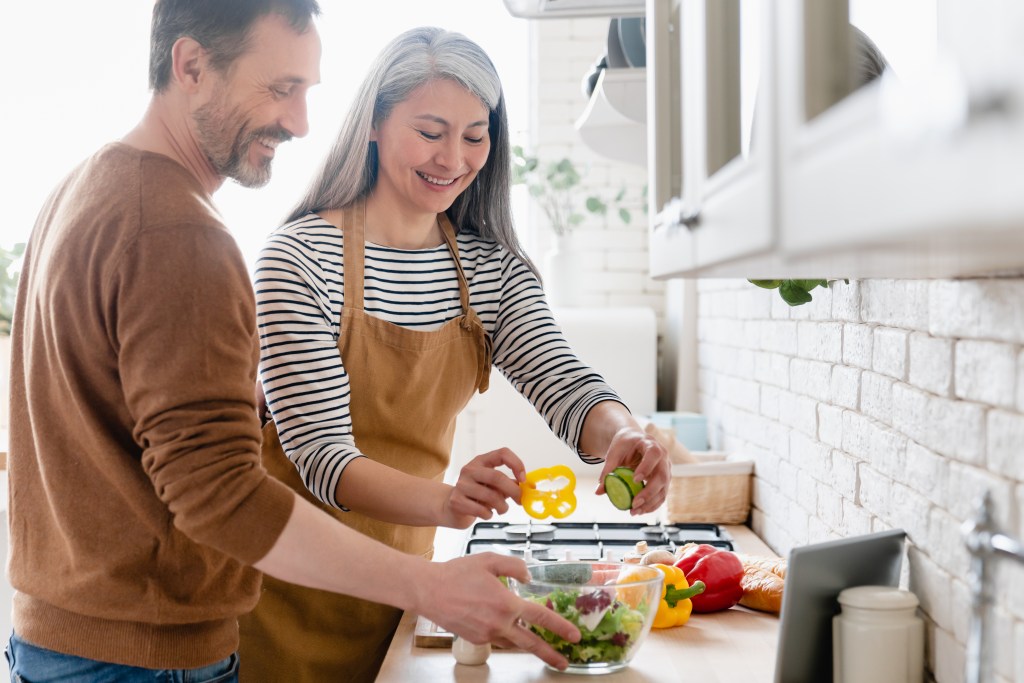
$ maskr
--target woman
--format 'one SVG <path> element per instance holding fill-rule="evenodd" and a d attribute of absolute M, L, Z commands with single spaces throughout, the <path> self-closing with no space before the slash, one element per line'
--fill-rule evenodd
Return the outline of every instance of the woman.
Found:
<path fill-rule="evenodd" d="M 651 512 L 662 503 L 669 476 L 665 451 L 644 433 L 605 381 L 575 358 L 552 319 L 534 269 L 515 238 L 509 209 L 510 155 L 505 109 L 499 78 L 484 51 L 461 35 L 424 27 L 398 36 L 378 57 L 319 175 L 286 224 L 274 233 L 257 266 L 256 282 L 262 341 L 261 374 L 273 419 L 265 435 L 264 460 L 269 470 L 352 527 L 412 554 L 430 555 L 436 525 L 466 528 L 474 519 L 508 511 L 508 498 L 518 503 L 524 464 L 506 448 L 479 456 L 464 467 L 454 488 L 441 482 L 449 460 L 456 417 L 476 390 L 486 390 L 491 364 L 496 364 L 585 462 L 634 466 L 647 487 L 634 504 L 633 513 Z M 374 680 L 401 613 L 391 608 L 291 586 L 267 577 L 260 605 L 242 624 L 243 677 L 270 681 Z"/>

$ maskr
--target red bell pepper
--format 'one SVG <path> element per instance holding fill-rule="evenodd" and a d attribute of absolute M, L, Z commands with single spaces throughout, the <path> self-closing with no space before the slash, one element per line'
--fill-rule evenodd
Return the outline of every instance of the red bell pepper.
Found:
<path fill-rule="evenodd" d="M 691 571 L 698 560 L 712 553 L 718 552 L 719 548 L 709 544 L 691 544 L 686 545 L 677 552 L 678 559 L 674 565 L 679 568 L 686 574 Z"/>
<path fill-rule="evenodd" d="M 702 581 L 706 587 L 704 593 L 691 597 L 693 612 L 704 613 L 725 610 L 737 604 L 743 595 L 742 582 L 744 571 L 742 563 L 733 552 L 717 548 L 707 544 L 702 544 L 687 550 L 675 565 L 683 571 L 690 585 L 697 581 Z"/>

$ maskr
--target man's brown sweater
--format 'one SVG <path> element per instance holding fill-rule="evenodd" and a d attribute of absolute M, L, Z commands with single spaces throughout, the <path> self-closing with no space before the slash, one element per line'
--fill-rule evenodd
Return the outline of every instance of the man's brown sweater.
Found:
<path fill-rule="evenodd" d="M 253 292 L 242 257 L 205 192 L 191 174 L 167 157 L 112 143 L 67 176 L 43 207 L 29 242 L 16 303 L 12 352 L 10 450 L 10 579 L 15 590 L 14 629 L 21 638 L 43 647 L 88 658 L 150 668 L 191 668 L 227 657 L 238 646 L 237 616 L 253 608 L 257 599 L 261 575 L 247 566 L 269 551 L 291 514 L 293 494 L 265 472 L 259 461 L 260 431 L 253 398 L 258 352 Z"/>

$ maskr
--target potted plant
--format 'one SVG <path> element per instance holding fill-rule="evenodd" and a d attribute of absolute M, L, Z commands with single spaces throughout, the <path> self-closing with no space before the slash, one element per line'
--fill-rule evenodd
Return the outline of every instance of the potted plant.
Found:
<path fill-rule="evenodd" d="M 513 183 L 525 185 L 531 198 L 539 205 L 554 236 L 553 245 L 546 255 L 542 267 L 549 301 L 556 305 L 574 305 L 580 301 L 582 278 L 578 276 L 581 268 L 578 249 L 574 249 L 569 239 L 575 228 L 585 221 L 587 215 L 606 216 L 614 205 L 619 220 L 628 226 L 632 220 L 632 213 L 623 203 L 626 197 L 626 189 L 622 188 L 607 199 L 598 194 L 584 194 L 581 185 L 584 176 L 570 158 L 565 157 L 543 164 L 538 157 L 527 154 L 519 145 L 513 147 Z"/>
<path fill-rule="evenodd" d="M 8 428 L 10 371 L 11 326 L 18 275 L 15 265 L 19 260 L 25 249 L 25 243 L 18 243 L 9 248 L 0 246 L 0 433 L 5 433 Z M 0 450 L 5 450 L 6 438 L 0 440 Z"/>
<path fill-rule="evenodd" d="M 782 299 L 791 307 L 802 305 L 812 301 L 811 291 L 818 287 L 828 288 L 831 281 L 825 279 L 795 279 L 777 280 L 749 279 L 748 281 L 757 286 L 766 289 L 778 289 Z M 844 283 L 849 284 L 849 279 L 843 279 Z"/>
<path fill-rule="evenodd" d="M 24 252 L 25 243 L 17 243 L 10 248 L 0 247 L 0 337 L 5 337 L 10 335 L 16 288 L 19 272 L 12 267 L 20 258 Z"/>
<path fill-rule="evenodd" d="M 601 216 L 607 215 L 610 203 L 619 204 L 625 199 L 626 189 L 621 189 L 609 202 L 594 193 L 583 198 L 578 192 L 583 176 L 568 157 L 542 165 L 538 157 L 526 154 L 521 146 L 513 146 L 513 184 L 523 184 L 527 186 L 529 193 L 540 205 L 556 237 L 562 237 L 568 234 L 585 219 L 584 211 Z M 633 216 L 627 208 L 619 206 L 618 215 L 622 223 L 629 224 Z"/>

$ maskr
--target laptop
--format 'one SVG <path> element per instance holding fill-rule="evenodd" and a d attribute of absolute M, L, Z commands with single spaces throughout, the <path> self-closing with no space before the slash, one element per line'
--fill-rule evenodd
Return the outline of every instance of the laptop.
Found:
<path fill-rule="evenodd" d="M 775 672 L 775 683 L 831 683 L 833 679 L 832 648 L 832 618 L 839 613 L 838 595 L 845 588 L 864 585 L 898 586 L 904 549 L 905 533 L 902 529 L 891 530 L 794 548 L 790 552 L 783 596 Z"/>

